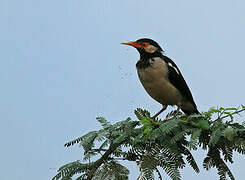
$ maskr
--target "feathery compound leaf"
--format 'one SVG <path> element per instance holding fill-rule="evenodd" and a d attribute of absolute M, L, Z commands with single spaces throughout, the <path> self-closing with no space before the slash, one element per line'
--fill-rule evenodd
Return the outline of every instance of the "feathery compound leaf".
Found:
<path fill-rule="evenodd" d="M 188 143 L 188 147 L 191 149 L 196 150 L 197 148 L 199 138 L 201 134 L 202 130 L 198 129 L 194 129 L 194 131 L 193 131 L 189 142 Z"/>
<path fill-rule="evenodd" d="M 96 119 L 100 122 L 103 128 L 107 128 L 112 125 L 103 117 L 97 117 Z"/>
<path fill-rule="evenodd" d="M 235 136 L 237 136 L 237 134 L 235 130 L 236 129 L 230 128 L 232 127 L 227 127 L 224 131 L 224 137 L 226 138 L 230 141 L 232 141 Z"/>
<path fill-rule="evenodd" d="M 238 153 L 245 154 L 245 140 L 241 138 L 237 138 L 235 141 L 235 143 L 233 145 L 234 150 L 238 152 Z"/>
<path fill-rule="evenodd" d="M 153 173 L 158 164 L 158 160 L 153 156 L 152 155 L 148 155 L 148 153 L 145 153 L 139 164 L 140 170 L 147 179 L 154 179 L 154 175 Z"/>
<path fill-rule="evenodd" d="M 181 179 L 181 175 L 180 174 L 178 164 L 177 166 L 176 162 L 170 161 L 164 160 L 166 161 L 161 161 L 160 165 L 166 173 L 167 174 L 169 175 L 171 179 L 175 180 L 179 180 Z"/>
<path fill-rule="evenodd" d="M 228 161 L 232 163 L 233 163 L 233 159 L 232 161 L 233 155 L 233 151 L 232 147 L 228 146 L 225 144 L 223 144 L 225 145 L 221 147 L 222 152 L 224 157 L 224 160 L 227 162 Z"/>
<path fill-rule="evenodd" d="M 64 146 L 68 147 L 75 144 L 80 142 L 92 135 L 96 134 L 98 132 L 96 131 L 92 131 L 88 133 L 87 134 L 80 137 L 65 144 Z"/>
<path fill-rule="evenodd" d="M 88 167 L 86 164 L 82 164 L 78 161 L 74 161 L 76 162 L 72 162 L 65 165 L 59 168 L 58 173 L 57 175 L 52 178 L 52 180 L 64 179 L 65 180 L 71 179 L 71 178 L 74 174 L 79 173 L 86 172 Z"/>
<path fill-rule="evenodd" d="M 195 172 L 199 173 L 200 171 L 198 165 L 197 165 L 195 160 L 191 153 L 188 149 L 185 149 L 184 152 L 185 156 L 186 154 L 186 159 L 187 161 L 194 170 Z"/>
<path fill-rule="evenodd" d="M 85 153 L 90 150 L 94 147 L 94 141 L 98 134 L 96 131 L 92 131 L 94 132 L 91 132 L 87 134 L 83 137 L 83 142 L 82 140 L 81 144 L 83 147 L 85 151 Z"/>
<path fill-rule="evenodd" d="M 78 161 L 66 164 L 59 169 L 57 174 L 52 180 L 71 180 L 73 175 L 78 174 L 77 180 L 127 180 L 129 171 L 117 161 L 134 161 L 140 168 L 141 173 L 138 179 L 154 179 L 154 174 L 159 176 L 159 179 L 162 179 L 159 168 L 162 168 L 171 179 L 180 180 L 181 176 L 179 170 L 185 167 L 187 163 L 193 168 L 196 173 L 200 171 L 190 151 L 191 150 L 197 150 L 198 146 L 209 151 L 203 161 L 203 167 L 207 170 L 214 167 L 218 170 L 218 175 L 221 180 L 225 180 L 228 178 L 235 179 L 225 162 L 233 163 L 233 150 L 241 154 L 245 154 L 245 125 L 240 123 L 234 123 L 234 115 L 239 114 L 245 110 L 245 105 L 238 108 L 214 108 L 207 112 L 201 114 L 188 116 L 178 114 L 174 111 L 168 114 L 167 118 L 161 121 L 155 121 L 150 117 L 150 113 L 146 110 L 138 109 L 134 111 L 138 119 L 134 122 L 129 118 L 111 125 L 103 116 L 96 119 L 101 123 L 102 127 L 100 130 L 87 133 L 87 134 L 65 144 L 67 147 L 79 142 L 84 150 L 84 159 L 86 164 L 82 164 Z"/>
<path fill-rule="evenodd" d="M 209 143 L 209 146 L 215 146 L 218 142 L 222 135 L 222 130 L 219 128 L 217 129 L 216 130 L 212 132 Z"/>
<path fill-rule="evenodd" d="M 233 175 L 225 163 L 221 158 L 220 155 L 220 151 L 216 148 L 210 148 L 209 152 L 208 153 L 206 158 L 204 159 L 203 164 L 204 168 L 207 170 L 212 167 L 216 167 L 218 171 L 218 175 L 220 176 L 220 180 L 224 180 L 228 179 L 226 177 L 227 174 L 229 176 L 231 180 L 233 180 L 235 179 Z"/>
<path fill-rule="evenodd" d="M 83 140 L 83 136 L 80 137 L 76 139 L 66 143 L 66 144 L 63 146 L 68 147 L 77 143 L 81 142 Z"/>
<path fill-rule="evenodd" d="M 144 173 L 145 172 L 140 172 L 140 174 L 138 178 L 136 179 L 139 180 L 154 180 L 154 177 L 152 173 L 152 176 L 150 178 L 148 177 L 149 176 Z"/>
<path fill-rule="evenodd" d="M 170 142 L 170 143 L 174 144 L 181 140 L 185 138 L 186 133 L 185 129 L 184 131 L 182 131 L 173 136 Z"/>
<path fill-rule="evenodd" d="M 97 170 L 95 176 L 91 179 L 94 180 L 109 180 L 107 179 L 116 180 L 126 180 L 128 179 L 129 171 L 126 167 L 114 161 L 113 161 L 106 163 Z"/>
<path fill-rule="evenodd" d="M 142 118 L 147 117 L 147 118 L 151 118 L 150 115 L 149 111 L 140 109 L 141 108 L 137 108 L 134 112 L 136 116 L 139 120 L 142 120 Z"/>
<path fill-rule="evenodd" d="M 169 134 L 177 127 L 178 127 L 178 125 L 179 121 L 175 119 L 171 120 L 170 120 L 165 123 L 162 123 L 159 128 L 160 128 L 162 135 L 165 136 Z"/>
<path fill-rule="evenodd" d="M 191 123 L 192 125 L 198 128 L 205 130 L 209 130 L 210 128 L 209 121 L 208 121 L 204 119 L 202 119 L 192 122 Z"/>
<path fill-rule="evenodd" d="M 142 160 L 140 161 L 140 165 L 141 171 L 145 174 L 143 175 L 149 179 L 150 179 L 154 177 L 153 174 L 154 171 L 157 171 L 159 175 L 159 172 L 157 168 L 157 166 L 158 166 L 162 167 L 165 172 L 172 178 L 170 179 L 179 180 L 180 178 L 180 173 L 178 169 L 179 168 L 183 167 L 184 162 L 181 156 L 174 154 L 166 149 L 159 149 L 157 146 L 156 149 L 152 149 L 149 151 L 144 153 Z"/>

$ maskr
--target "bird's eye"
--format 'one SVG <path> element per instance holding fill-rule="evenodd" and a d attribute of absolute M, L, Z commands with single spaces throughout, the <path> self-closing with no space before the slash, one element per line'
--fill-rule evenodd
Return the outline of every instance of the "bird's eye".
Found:
<path fill-rule="evenodd" d="M 143 47 L 146 47 L 147 45 L 147 43 L 143 43 Z"/>

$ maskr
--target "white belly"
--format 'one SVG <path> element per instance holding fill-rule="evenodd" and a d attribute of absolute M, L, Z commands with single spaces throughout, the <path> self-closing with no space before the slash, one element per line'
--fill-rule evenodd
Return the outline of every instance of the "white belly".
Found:
<path fill-rule="evenodd" d="M 168 81 L 168 72 L 166 63 L 161 59 L 159 58 L 154 58 L 154 61 L 151 61 L 151 66 L 150 66 L 146 68 L 137 68 L 138 75 L 141 82 L 143 86 L 149 95 L 154 99 L 163 105 L 176 105 L 182 101 L 182 97 L 178 90 Z"/>

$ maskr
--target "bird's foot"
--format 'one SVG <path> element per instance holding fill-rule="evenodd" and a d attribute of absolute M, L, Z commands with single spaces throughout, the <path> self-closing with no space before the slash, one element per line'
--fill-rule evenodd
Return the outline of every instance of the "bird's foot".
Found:
<path fill-rule="evenodd" d="M 176 111 L 173 111 L 173 115 L 176 117 L 177 117 L 183 114 L 178 110 L 174 110 Z"/>

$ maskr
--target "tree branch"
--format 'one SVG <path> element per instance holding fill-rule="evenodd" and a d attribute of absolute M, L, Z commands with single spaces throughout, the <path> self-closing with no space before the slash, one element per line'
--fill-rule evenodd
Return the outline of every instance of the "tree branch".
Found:
<path fill-rule="evenodd" d="M 115 144 L 112 143 L 112 145 L 111 143 L 107 151 L 103 154 L 101 158 L 94 162 L 93 166 L 88 175 L 87 180 L 91 180 L 93 178 L 96 171 L 101 165 L 104 161 L 106 161 L 109 156 L 121 145 L 121 143 Z"/>

